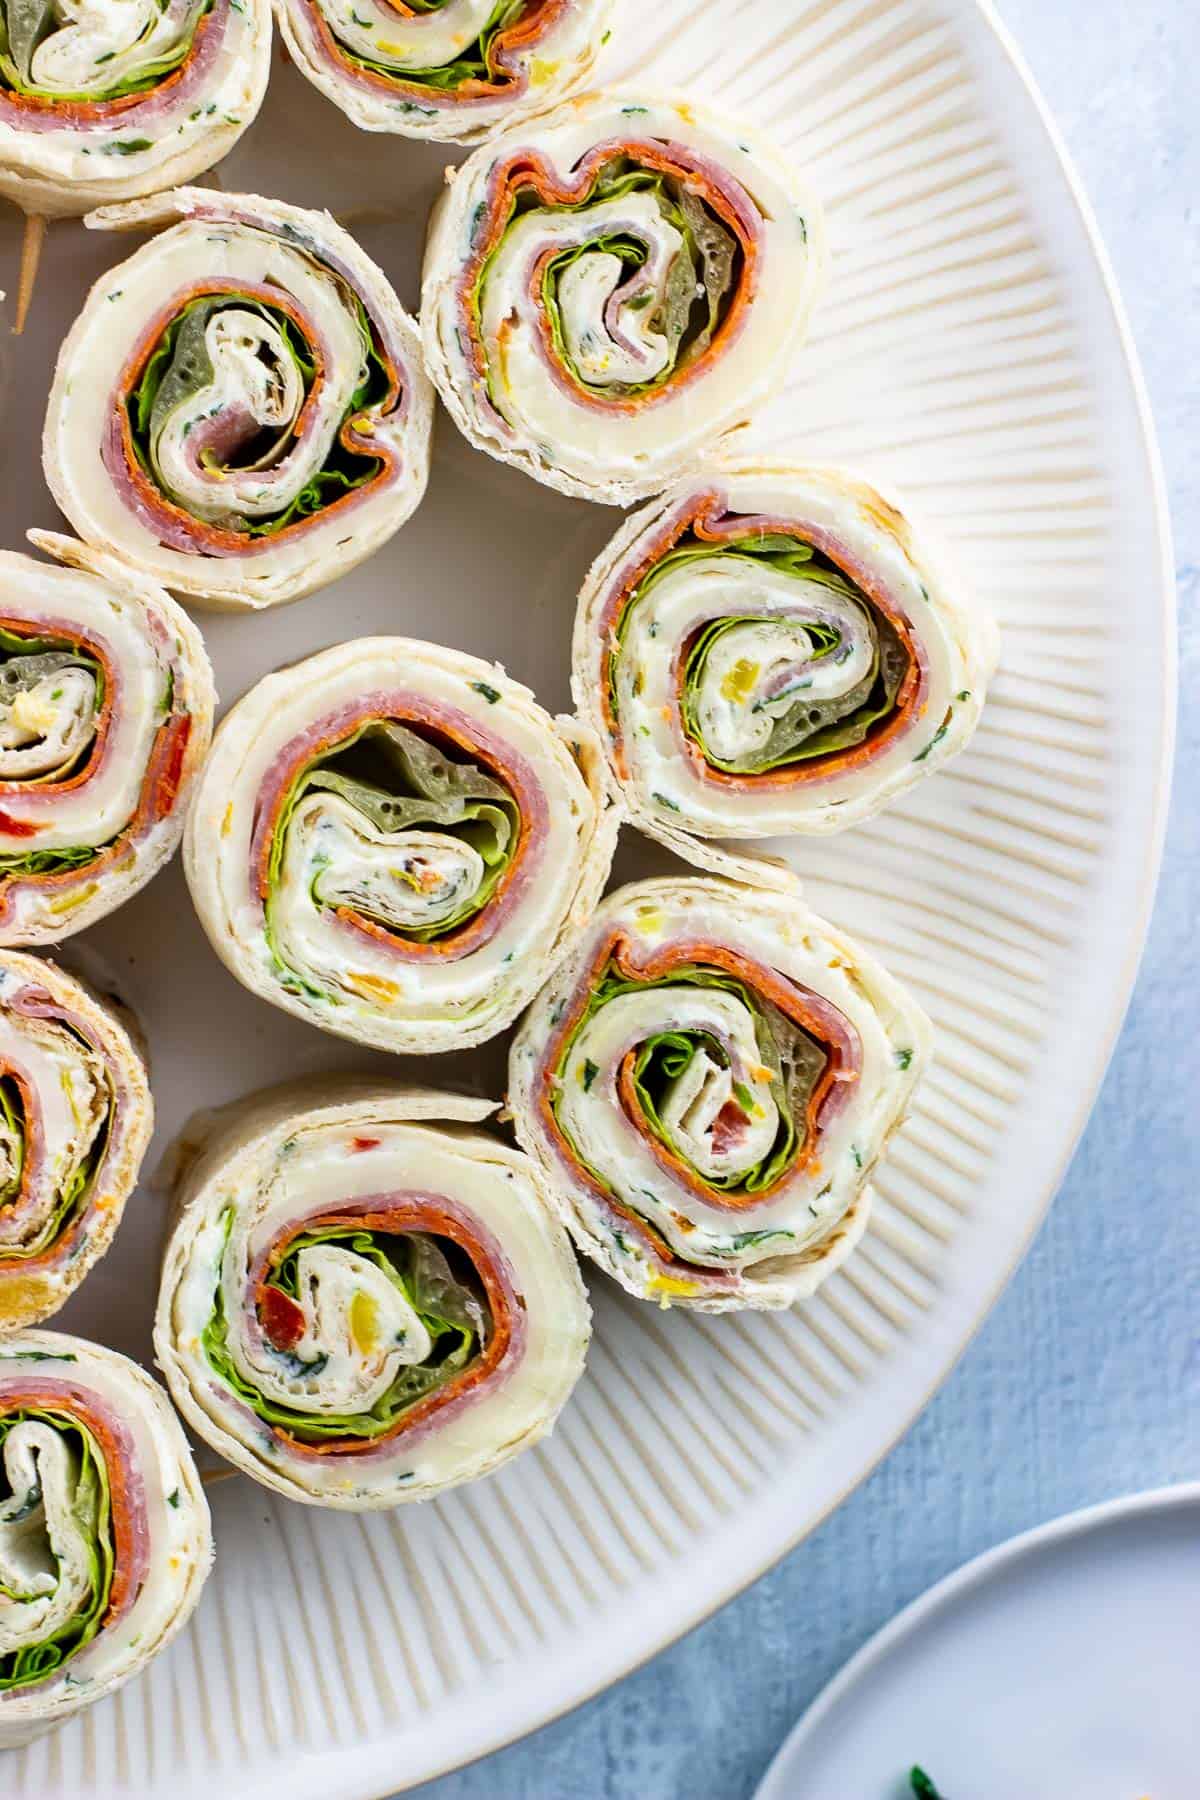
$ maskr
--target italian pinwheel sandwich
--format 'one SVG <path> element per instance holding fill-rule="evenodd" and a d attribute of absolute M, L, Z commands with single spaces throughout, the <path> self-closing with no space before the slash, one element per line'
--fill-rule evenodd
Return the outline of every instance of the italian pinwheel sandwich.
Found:
<path fill-rule="evenodd" d="M 418 0 L 401 8 L 380 0 L 275 0 L 280 29 L 294 61 L 309 80 L 363 130 L 473 143 L 524 115 L 544 107 L 583 81 L 605 38 L 613 0 Z"/>
<path fill-rule="evenodd" d="M 454 421 L 474 445 L 568 494 L 620 505 L 656 493 L 694 468 L 702 452 L 744 423 L 785 376 L 824 279 L 824 232 L 819 205 L 787 162 L 748 126 L 685 100 L 604 92 L 584 95 L 487 143 L 454 172 L 431 220 L 422 287 L 422 327 L 428 368 Z"/>
<path fill-rule="evenodd" d="M 162 1389 L 130 1359 L 102 1346 L 54 1331 L 29 1331 L 0 1345 L 0 1750 L 20 1746 L 120 1688 L 144 1669 L 188 1621 L 212 1565 L 210 1514 L 184 1433 Z"/>
<path fill-rule="evenodd" d="M 84 541 L 103 547 L 185 599 L 229 610 L 256 610 L 308 594 L 349 571 L 393 535 L 419 504 L 427 481 L 432 402 L 416 329 L 381 271 L 331 216 L 259 197 L 185 188 L 153 199 L 99 210 L 84 221 L 91 229 L 162 229 L 98 281 L 60 350 L 43 433 L 43 463 L 52 495 Z"/>
<path fill-rule="evenodd" d="M 868 1224 L 871 1173 L 908 1110 L 928 1054 L 929 1025 L 917 1004 L 866 952 L 791 896 L 710 877 L 637 882 L 611 894 L 523 1019 L 510 1055 L 509 1103 L 519 1141 L 540 1164 L 578 1246 L 637 1297 L 710 1311 L 783 1308 L 811 1294 L 850 1254 Z"/>
<path fill-rule="evenodd" d="M 153 1128 L 154 1110 L 143 1061 L 117 1006 L 48 961 L 17 952 L 0 950 L 0 1336 L 47 1318 L 63 1305 L 111 1242 L 137 1179 Z"/>
<path fill-rule="evenodd" d="M 0 192 L 29 214 L 47 217 L 79 215 L 98 205 L 144 196 L 192 179 L 212 167 L 231 149 L 257 115 L 267 87 L 272 40 L 270 0 L 59 0 L 2 0 L 0 7 Z"/>
<path fill-rule="evenodd" d="M 32 532 L 34 542 L 58 562 L 48 564 L 14 552 L 0 551 L 0 945 L 51 944 L 94 923 L 140 890 L 173 854 L 181 838 L 187 805 L 211 738 L 216 695 L 204 643 L 195 625 L 158 584 L 98 550 L 50 532 Z"/>
<path fill-rule="evenodd" d="M 996 630 L 990 617 L 961 593 L 896 505 L 852 473 L 767 463 L 715 465 L 632 516 L 596 561 L 580 594 L 574 637 L 573 685 L 577 709 L 599 734 L 631 820 L 678 854 L 724 874 L 740 870 L 720 841 L 835 832 L 857 824 L 943 766 L 968 743 L 980 716 L 996 658 Z"/>
<path fill-rule="evenodd" d="M 573 719 L 552 719 L 528 691 L 493 664 L 414 639 L 376 638 L 346 643 L 263 679 L 222 721 L 185 833 L 184 867 L 198 914 L 219 957 L 252 992 L 330 1032 L 384 1049 L 429 1054 L 479 1044 L 505 1027 L 531 998 L 595 905 L 610 866 L 618 820 L 597 744 Z"/>
<path fill-rule="evenodd" d="M 546 1197 L 538 1167 L 478 1126 L 495 1108 L 487 1101 L 371 1083 L 326 1081 L 282 1088 L 194 1123 L 182 1147 L 175 1225 L 166 1248 L 155 1334 L 156 1353 L 178 1407 L 197 1433 L 245 1473 L 295 1500 L 354 1511 L 394 1507 L 489 1473 L 548 1432 L 582 1372 L 591 1317 L 569 1240 Z"/>

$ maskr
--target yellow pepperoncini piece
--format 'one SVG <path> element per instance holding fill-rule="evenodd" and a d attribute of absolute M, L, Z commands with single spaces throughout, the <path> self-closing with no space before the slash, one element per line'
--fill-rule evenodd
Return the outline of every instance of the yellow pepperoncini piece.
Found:
<path fill-rule="evenodd" d="M 364 1290 L 357 1290 L 351 1302 L 349 1316 L 349 1328 L 352 1341 L 361 1354 L 368 1355 L 377 1347 L 379 1340 L 378 1302 Z"/>
<path fill-rule="evenodd" d="M 735 704 L 744 704 L 752 693 L 762 665 L 740 657 L 722 679 L 720 691 L 723 698 Z"/>
<path fill-rule="evenodd" d="M 349 971 L 344 976 L 345 985 L 364 999 L 386 1004 L 394 1003 L 400 999 L 402 991 L 399 985 L 389 980 L 372 974 Z"/>

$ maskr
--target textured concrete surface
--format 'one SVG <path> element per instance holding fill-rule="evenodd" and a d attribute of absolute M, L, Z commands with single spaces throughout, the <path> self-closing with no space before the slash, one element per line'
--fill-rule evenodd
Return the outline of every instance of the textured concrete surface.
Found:
<path fill-rule="evenodd" d="M 1194 925 L 1200 906 L 1200 261 L 1200 133 L 1195 102 L 1200 9 L 1190 0 L 1001 0 L 1001 9 L 1050 99 L 1093 200 L 1126 297 L 1154 402 L 1171 490 L 1177 540 L 1183 693 L 1174 809 L 1158 906 L 1129 1019 L 1084 1140 L 1048 1221 L 1027 1260 L 956 1373 L 886 1464 L 817 1534 L 718 1616 L 606 1695 L 519 1745 L 419 1791 L 430 1800 L 745 1800 L 792 1723 L 844 1660 L 903 1604 L 975 1553 L 1058 1513 L 1139 1488 L 1195 1477 L 1200 1470 L 1200 1365 L 1193 1299 L 1200 1287 L 1200 941 Z M 1129 630 L 1137 630 L 1138 595 L 1129 595 Z"/>

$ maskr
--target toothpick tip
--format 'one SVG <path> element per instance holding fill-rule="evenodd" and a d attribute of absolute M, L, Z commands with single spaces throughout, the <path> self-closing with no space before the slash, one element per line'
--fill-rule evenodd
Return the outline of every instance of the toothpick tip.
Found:
<path fill-rule="evenodd" d="M 15 319 L 11 333 L 18 336 L 23 333 L 33 298 L 47 226 L 46 216 L 30 213 L 26 218 L 23 236 Z"/>

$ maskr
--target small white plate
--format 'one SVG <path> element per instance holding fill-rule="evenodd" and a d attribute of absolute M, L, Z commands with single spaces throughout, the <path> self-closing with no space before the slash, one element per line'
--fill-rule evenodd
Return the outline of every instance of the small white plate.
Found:
<path fill-rule="evenodd" d="M 926 1769 L 948 1800 L 1195 1800 L 1200 1791 L 1200 1483 L 1130 1497 L 1066 1516 L 987 1552 L 944 1580 L 902 1612 L 858 1653 L 824 1691 L 790 1735 L 760 1787 L 756 1800 L 898 1800 L 909 1795 L 908 1770 L 915 1763 Z"/>

